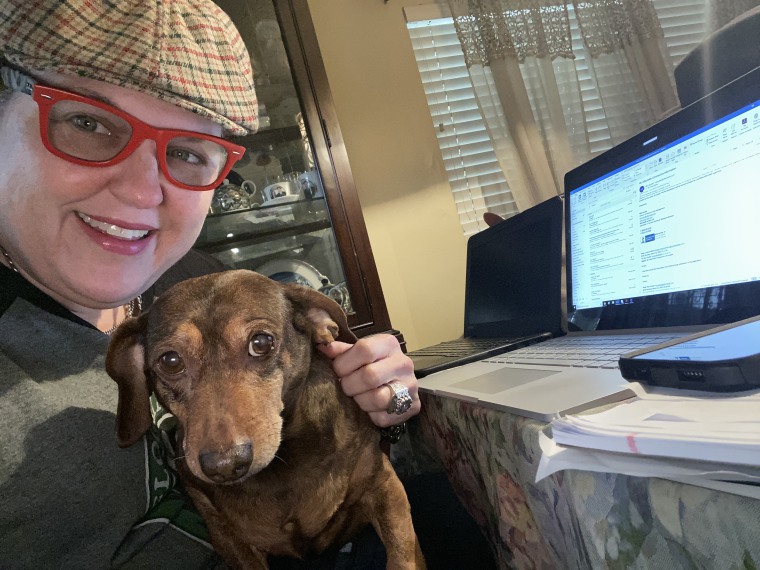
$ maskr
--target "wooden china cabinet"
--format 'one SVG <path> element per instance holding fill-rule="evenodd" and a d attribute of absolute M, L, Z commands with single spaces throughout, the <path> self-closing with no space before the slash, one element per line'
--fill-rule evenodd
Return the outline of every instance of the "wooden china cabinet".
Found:
<path fill-rule="evenodd" d="M 364 221 L 336 116 L 308 5 L 306 0 L 214 0 L 231 18 L 242 35 L 252 59 L 261 121 L 259 132 L 236 140 L 248 149 L 225 183 L 216 189 L 212 206 L 195 248 L 207 252 L 231 267 L 256 270 L 280 281 L 295 283 L 321 290 L 342 304 L 348 315 L 349 325 L 357 336 L 383 332 L 395 334 L 403 344 L 403 335 L 391 327 Z"/>

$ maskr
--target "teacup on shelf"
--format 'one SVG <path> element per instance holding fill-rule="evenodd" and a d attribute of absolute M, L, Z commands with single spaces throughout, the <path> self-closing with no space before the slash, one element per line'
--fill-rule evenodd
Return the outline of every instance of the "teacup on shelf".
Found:
<path fill-rule="evenodd" d="M 306 198 L 314 198 L 323 196 L 324 194 L 321 181 L 316 170 L 312 170 L 300 174 L 298 179 L 301 190 Z"/>
<path fill-rule="evenodd" d="M 298 183 L 292 180 L 283 179 L 267 186 L 263 190 L 264 206 L 273 205 L 284 203 L 293 202 L 303 197 Z"/>
<path fill-rule="evenodd" d="M 249 206 L 253 208 L 262 206 L 266 200 L 263 191 L 259 189 L 253 181 L 249 180 L 245 180 L 241 185 L 241 187 L 248 197 Z"/>

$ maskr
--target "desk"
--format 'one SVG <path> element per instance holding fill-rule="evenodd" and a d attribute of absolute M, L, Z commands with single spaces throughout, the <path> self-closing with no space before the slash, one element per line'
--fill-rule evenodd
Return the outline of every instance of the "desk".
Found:
<path fill-rule="evenodd" d="M 401 471 L 422 471 L 442 467 L 446 471 L 459 498 L 486 535 L 501 568 L 545 568 L 549 569 L 628 568 L 680 570 L 693 568 L 728 569 L 760 569 L 760 501 L 668 480 L 572 470 L 562 471 L 535 484 L 534 479 L 540 456 L 538 435 L 548 424 L 444 397 L 421 394 L 423 412 L 411 427 L 409 440 L 400 449 L 394 462 Z"/>

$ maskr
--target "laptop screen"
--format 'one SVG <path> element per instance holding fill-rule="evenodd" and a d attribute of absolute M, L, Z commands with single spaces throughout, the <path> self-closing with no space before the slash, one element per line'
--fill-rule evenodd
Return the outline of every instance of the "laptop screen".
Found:
<path fill-rule="evenodd" d="M 756 71 L 734 82 L 568 173 L 565 178 L 568 282 L 568 317 L 570 330 L 601 330 L 700 325 L 730 322 L 760 313 L 760 225 L 756 220 L 760 212 L 760 72 Z"/>
<path fill-rule="evenodd" d="M 465 305 L 465 336 L 472 338 L 518 336 L 549 332 L 561 333 L 560 289 L 561 275 L 561 242 L 563 211 L 561 198 L 556 197 L 528 209 L 472 236 L 468 239 Z"/>

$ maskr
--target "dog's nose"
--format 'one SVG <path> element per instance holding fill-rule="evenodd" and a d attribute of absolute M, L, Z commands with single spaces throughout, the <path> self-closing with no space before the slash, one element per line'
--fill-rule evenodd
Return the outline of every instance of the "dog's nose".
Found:
<path fill-rule="evenodd" d="M 200 463 L 203 473 L 213 481 L 217 483 L 221 483 L 232 482 L 239 479 L 245 475 L 248 471 L 252 462 L 253 453 L 251 441 L 233 446 L 222 451 L 215 451 L 201 452 L 199 456 Z"/>

